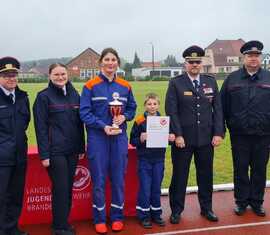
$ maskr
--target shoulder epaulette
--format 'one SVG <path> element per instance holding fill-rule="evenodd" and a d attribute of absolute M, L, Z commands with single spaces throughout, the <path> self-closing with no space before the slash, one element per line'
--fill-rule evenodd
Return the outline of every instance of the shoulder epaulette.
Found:
<path fill-rule="evenodd" d="M 127 87 L 130 91 L 131 87 L 128 81 L 125 80 L 119 77 L 118 76 L 115 80 L 115 82 L 121 85 Z"/>
<path fill-rule="evenodd" d="M 98 76 L 94 77 L 94 78 L 89 80 L 89 81 L 86 82 L 85 87 L 89 88 L 87 89 L 91 89 L 96 85 L 101 83 L 104 81 Z"/>
<path fill-rule="evenodd" d="M 145 119 L 144 115 L 140 115 L 136 117 L 135 121 L 137 125 L 139 125 L 145 121 Z"/>
<path fill-rule="evenodd" d="M 215 76 L 208 74 L 206 74 L 202 75 L 208 78 L 216 80 Z"/>

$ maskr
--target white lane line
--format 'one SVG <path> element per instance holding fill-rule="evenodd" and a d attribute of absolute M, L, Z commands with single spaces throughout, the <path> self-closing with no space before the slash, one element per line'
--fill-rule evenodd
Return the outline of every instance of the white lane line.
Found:
<path fill-rule="evenodd" d="M 150 234 L 150 233 L 144 235 L 172 235 L 181 234 L 192 233 L 208 231 L 215 230 L 230 229 L 235 228 L 248 227 L 252 227 L 264 225 L 269 225 L 270 223 L 270 221 L 265 221 L 267 222 L 250 223 L 242 224 L 229 225 L 221 226 L 212 227 L 200 228 L 193 229 L 181 230 L 171 231 L 169 232 L 153 233 Z"/>

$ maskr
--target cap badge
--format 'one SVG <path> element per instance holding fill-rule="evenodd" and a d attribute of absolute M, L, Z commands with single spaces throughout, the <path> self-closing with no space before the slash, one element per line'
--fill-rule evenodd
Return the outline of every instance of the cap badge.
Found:
<path fill-rule="evenodd" d="M 7 64 L 5 65 L 6 69 L 12 69 L 13 68 L 12 64 Z"/>
<path fill-rule="evenodd" d="M 193 52 L 192 54 L 191 52 L 191 57 L 197 57 L 199 55 L 195 52 Z"/>

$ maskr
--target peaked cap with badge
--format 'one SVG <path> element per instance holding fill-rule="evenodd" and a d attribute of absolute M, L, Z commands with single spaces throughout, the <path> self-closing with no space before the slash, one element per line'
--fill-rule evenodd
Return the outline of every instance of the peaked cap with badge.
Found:
<path fill-rule="evenodd" d="M 246 54 L 261 54 L 263 49 L 263 47 L 264 47 L 262 42 L 255 40 L 254 40 L 246 42 L 240 49 L 240 52 L 245 55 Z"/>
<path fill-rule="evenodd" d="M 12 57 L 4 57 L 0 59 L 0 73 L 9 72 L 11 71 L 18 72 L 20 68 L 20 64 L 18 60 Z"/>
<path fill-rule="evenodd" d="M 205 52 L 201 47 L 194 45 L 189 47 L 185 50 L 184 51 L 182 55 L 184 59 L 185 58 L 186 61 L 199 61 L 205 56 Z"/>

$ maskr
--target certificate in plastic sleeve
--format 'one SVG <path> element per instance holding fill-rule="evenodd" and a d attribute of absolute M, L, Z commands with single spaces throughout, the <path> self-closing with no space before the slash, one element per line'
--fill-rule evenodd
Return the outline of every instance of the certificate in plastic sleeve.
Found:
<path fill-rule="evenodd" d="M 169 128 L 169 124 L 170 120 L 168 116 L 147 116 L 147 132 L 146 147 L 149 148 L 164 148 L 168 147 Z"/>

